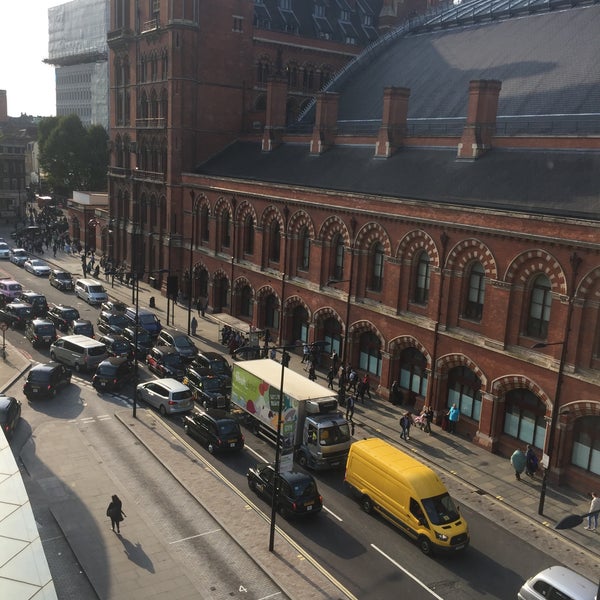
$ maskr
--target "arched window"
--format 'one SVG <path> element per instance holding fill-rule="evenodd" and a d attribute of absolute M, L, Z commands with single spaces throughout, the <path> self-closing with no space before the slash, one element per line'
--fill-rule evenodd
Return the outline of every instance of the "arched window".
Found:
<path fill-rule="evenodd" d="M 345 254 L 344 241 L 342 235 L 338 234 L 334 239 L 333 244 L 333 249 L 334 253 L 332 270 L 331 274 L 331 278 L 337 280 L 342 280 L 344 272 L 344 252 Z"/>
<path fill-rule="evenodd" d="M 247 215 L 244 220 L 243 241 L 243 250 L 244 254 L 250 255 L 254 254 L 254 236 L 255 238 L 254 221 L 252 215 Z"/>
<path fill-rule="evenodd" d="M 308 331 L 309 327 L 307 310 L 303 306 L 299 305 L 294 308 L 292 316 L 292 339 L 295 341 L 299 340 L 303 342 L 308 342 Z"/>
<path fill-rule="evenodd" d="M 331 317 L 326 319 L 323 325 L 323 339 L 328 344 L 324 347 L 331 352 L 335 351 L 341 357 L 341 326 L 337 319 Z"/>
<path fill-rule="evenodd" d="M 240 315 L 247 317 L 252 317 L 253 313 L 253 295 L 251 287 L 247 285 L 243 287 L 241 292 L 240 303 Z"/>
<path fill-rule="evenodd" d="M 302 270 L 308 270 L 310 265 L 310 235 L 307 227 L 304 227 L 301 232 L 299 238 L 299 261 L 298 268 Z"/>
<path fill-rule="evenodd" d="M 201 239 L 204 243 L 209 241 L 209 211 L 207 206 L 202 206 L 200 213 L 200 229 Z"/>
<path fill-rule="evenodd" d="M 416 261 L 415 278 L 414 303 L 423 305 L 427 304 L 430 285 L 430 260 L 428 254 L 425 252 L 421 252 L 418 256 Z"/>
<path fill-rule="evenodd" d="M 426 358 L 420 351 L 413 347 L 410 347 L 403 350 L 400 356 L 400 369 L 399 382 L 401 387 L 414 393 L 421 396 L 426 396 L 427 392 L 428 378 L 426 367 L 427 363 Z"/>
<path fill-rule="evenodd" d="M 271 223 L 269 227 L 269 260 L 273 262 L 279 262 L 280 258 L 280 248 L 281 244 L 280 233 L 280 226 L 278 221 L 274 219 Z"/>
<path fill-rule="evenodd" d="M 370 281 L 370 289 L 379 293 L 383 288 L 383 277 L 384 255 L 384 249 L 381 243 L 377 242 L 372 248 L 370 259 L 371 276 Z"/>
<path fill-rule="evenodd" d="M 479 421 L 481 410 L 481 382 L 477 375 L 470 369 L 461 365 L 450 370 L 448 377 L 448 387 L 447 406 L 450 407 L 454 404 L 459 408 L 461 415 Z"/>
<path fill-rule="evenodd" d="M 265 305 L 265 327 L 268 327 L 272 329 L 278 330 L 279 326 L 279 304 L 276 297 L 273 295 L 269 295 L 266 300 Z"/>
<path fill-rule="evenodd" d="M 222 247 L 227 248 L 231 247 L 231 217 L 229 211 L 224 211 L 222 214 L 222 230 L 221 228 L 222 236 L 221 235 L 222 242 Z"/>
<path fill-rule="evenodd" d="M 359 368 L 362 370 L 377 376 L 380 376 L 381 372 L 381 346 L 379 338 L 373 332 L 365 332 L 361 334 L 359 342 Z"/>
<path fill-rule="evenodd" d="M 543 403 L 530 390 L 519 388 L 506 393 L 505 410 L 504 433 L 539 448 L 543 448 L 544 444 L 546 427 L 545 418 L 546 409 Z"/>
<path fill-rule="evenodd" d="M 596 475 L 600 475 L 600 417 L 594 416 L 588 416 L 577 419 L 574 427 L 571 460 L 572 464 Z"/>
<path fill-rule="evenodd" d="M 552 296 L 551 295 L 551 285 L 549 280 L 546 275 L 542 274 L 535 278 L 531 292 L 526 332 L 529 336 L 541 339 L 546 339 L 548 331 L 548 325 L 550 320 Z"/>
<path fill-rule="evenodd" d="M 269 73 L 269 64 L 267 60 L 263 59 L 258 62 L 257 67 L 257 84 L 263 86 L 267 84 Z"/>
<path fill-rule="evenodd" d="M 481 321 L 484 303 L 485 289 L 485 272 L 483 266 L 480 262 L 475 262 L 471 267 L 469 274 L 467 296 L 465 306 L 464 316 L 469 319 Z"/>

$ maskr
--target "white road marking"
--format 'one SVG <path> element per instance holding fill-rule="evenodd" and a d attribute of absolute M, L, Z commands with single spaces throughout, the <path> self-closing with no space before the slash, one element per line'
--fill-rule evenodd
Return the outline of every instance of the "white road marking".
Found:
<path fill-rule="evenodd" d="M 168 543 L 173 544 L 174 544 L 186 541 L 200 537 L 201 537 L 215 533 L 222 531 L 221 528 L 209 531 L 199 534 L 192 536 L 191 536 L 170 542 Z"/>
<path fill-rule="evenodd" d="M 337 515 L 329 509 L 324 505 L 323 504 L 323 509 L 340 522 L 343 522 L 343 519 Z"/>
<path fill-rule="evenodd" d="M 443 598 L 430 589 L 428 586 L 403 567 L 397 562 L 379 548 L 373 544 L 371 544 L 371 547 L 392 563 L 395 566 L 399 569 L 406 575 L 428 592 L 432 596 L 438 600 L 443 600 Z"/>

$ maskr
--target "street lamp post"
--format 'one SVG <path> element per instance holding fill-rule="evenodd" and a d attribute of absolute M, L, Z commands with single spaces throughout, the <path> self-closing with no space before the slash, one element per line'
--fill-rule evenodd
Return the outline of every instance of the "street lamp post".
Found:
<path fill-rule="evenodd" d="M 198 196 L 193 199 L 192 212 L 192 224 L 190 245 L 189 266 L 188 298 L 188 308 L 187 331 L 189 336 L 191 333 L 191 322 L 192 300 L 192 281 L 193 259 L 193 248 L 195 240 L 195 230 L 197 210 L 202 197 Z"/>

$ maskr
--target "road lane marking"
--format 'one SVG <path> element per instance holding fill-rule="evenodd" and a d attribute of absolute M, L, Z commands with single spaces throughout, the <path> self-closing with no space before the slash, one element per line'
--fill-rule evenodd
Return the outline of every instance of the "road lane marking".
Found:
<path fill-rule="evenodd" d="M 343 519 L 337 515 L 329 509 L 324 505 L 323 504 L 323 509 L 340 522 L 343 522 Z"/>
<path fill-rule="evenodd" d="M 373 544 L 370 546 L 379 553 L 410 578 L 434 597 L 438 600 L 445 600 L 437 594 L 432 590 L 423 582 L 403 567 L 396 561 L 376 546 Z"/>
<path fill-rule="evenodd" d="M 212 530 L 206 532 L 191 536 L 170 542 L 168 543 L 170 544 L 174 544 L 182 542 L 201 537 L 223 531 L 221 530 L 223 529 L 220 528 Z"/>

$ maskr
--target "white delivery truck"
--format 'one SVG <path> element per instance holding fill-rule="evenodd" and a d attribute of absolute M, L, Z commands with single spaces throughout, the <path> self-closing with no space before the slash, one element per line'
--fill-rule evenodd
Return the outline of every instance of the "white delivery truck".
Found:
<path fill-rule="evenodd" d="M 282 443 L 282 463 L 289 454 L 298 464 L 314 469 L 327 469 L 341 467 L 345 464 L 351 442 L 351 437 L 348 423 L 337 407 L 337 401 L 331 390 L 312 381 L 270 359 L 235 362 L 233 367 L 231 401 L 248 415 L 250 425 L 256 434 L 262 434 L 276 444 L 280 402 L 281 398 L 281 420 L 280 431 Z M 283 394 L 280 399 L 280 390 L 283 368 Z"/>

